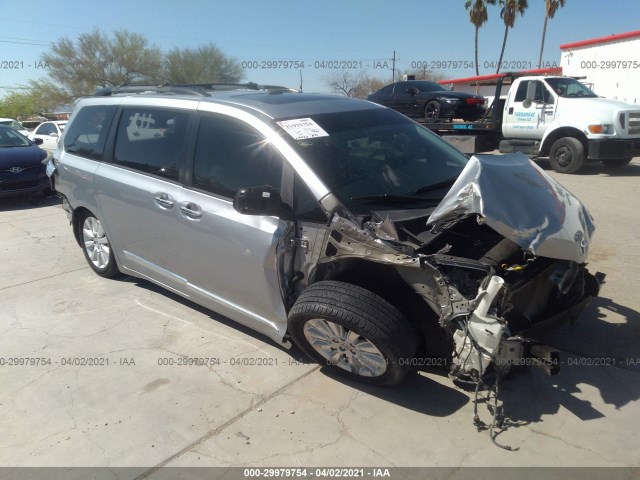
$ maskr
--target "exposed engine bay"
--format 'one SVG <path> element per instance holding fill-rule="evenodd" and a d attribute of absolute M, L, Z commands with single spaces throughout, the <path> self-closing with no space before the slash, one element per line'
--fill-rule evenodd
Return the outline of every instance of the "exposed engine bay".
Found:
<path fill-rule="evenodd" d="M 537 357 L 539 365 L 552 375 L 558 371 L 557 353 L 548 347 L 538 344 L 528 336 L 532 333 L 577 316 L 598 292 L 598 281 L 587 271 L 585 262 L 594 228 L 591 216 L 579 200 L 521 154 L 500 157 L 474 156 L 440 204 L 432 209 L 373 211 L 371 217 L 355 218 L 347 213 L 335 212 L 327 231 L 318 232 L 302 263 L 300 276 L 309 282 L 344 275 L 345 270 L 363 268 L 355 259 L 389 266 L 388 283 L 399 277 L 429 308 L 416 322 L 422 322 L 435 315 L 440 326 L 446 333 L 452 345 L 450 375 L 459 381 L 478 382 L 490 368 L 503 376 L 512 365 L 524 364 L 523 358 Z M 501 189 L 500 185 L 509 185 L 509 190 Z M 302 236 L 313 233 L 302 230 Z M 301 280 L 299 288 L 308 283 Z"/>

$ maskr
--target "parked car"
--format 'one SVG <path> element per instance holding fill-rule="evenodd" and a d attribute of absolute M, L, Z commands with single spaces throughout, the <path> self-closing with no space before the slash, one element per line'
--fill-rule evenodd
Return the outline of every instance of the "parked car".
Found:
<path fill-rule="evenodd" d="M 46 166 L 43 162 L 47 154 L 35 144 L 12 128 L 0 125 L 0 198 L 24 194 L 30 194 L 38 192 L 47 192 L 50 183 L 45 172 Z"/>
<path fill-rule="evenodd" d="M 20 133 L 25 136 L 29 135 L 29 131 L 18 121 L 14 119 L 8 118 L 0 118 L 0 126 L 4 126 L 12 128 Z"/>
<path fill-rule="evenodd" d="M 411 80 L 394 83 L 389 85 L 368 96 L 368 100 L 391 108 L 413 118 L 423 119 L 427 122 L 450 120 L 456 118 L 471 121 L 481 118 L 485 112 L 485 101 L 484 97 L 463 92 L 456 92 L 448 90 L 443 86 L 431 81 Z"/>
<path fill-rule="evenodd" d="M 514 363 L 527 364 L 525 358 L 547 356 L 541 364 L 556 367 L 552 350 L 537 347 L 531 333 L 576 316 L 598 292 L 598 280 L 585 269 L 593 226 L 592 217 L 579 200 L 522 155 L 466 157 L 423 126 L 394 111 L 366 101 L 333 96 L 295 93 L 282 89 L 214 92 L 215 86 L 123 87 L 80 100 L 48 167 L 86 261 L 99 276 L 112 277 L 121 272 L 150 281 L 220 313 L 290 348 L 292 341 L 311 358 L 345 377 L 385 386 L 397 384 L 426 357 L 432 365 L 447 365 L 456 379 L 479 382 L 490 369 L 503 373 Z"/>
<path fill-rule="evenodd" d="M 58 142 L 67 123 L 66 119 L 65 121 L 46 121 L 37 126 L 28 136 L 29 140 L 41 139 L 42 141 L 41 148 L 50 153 L 53 153 L 57 147 Z"/>

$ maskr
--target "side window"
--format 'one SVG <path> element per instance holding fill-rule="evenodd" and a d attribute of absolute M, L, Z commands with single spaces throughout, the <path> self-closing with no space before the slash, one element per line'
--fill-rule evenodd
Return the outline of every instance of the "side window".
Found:
<path fill-rule="evenodd" d="M 226 197 L 232 198 L 240 187 L 255 185 L 269 185 L 279 189 L 281 185 L 282 169 L 282 158 L 259 133 L 244 123 L 229 117 L 221 116 L 209 116 L 202 118 L 199 129 L 194 162 L 193 187 Z"/>
<path fill-rule="evenodd" d="M 378 93 L 381 94 L 392 94 L 393 92 L 393 85 L 388 85 L 380 90 Z"/>
<path fill-rule="evenodd" d="M 535 101 L 547 103 L 554 103 L 554 99 L 553 97 L 545 86 L 541 81 L 533 81 L 535 85 L 535 91 L 534 98 L 531 100 Z M 528 86 L 531 81 L 525 81 L 520 84 L 516 93 L 515 102 L 522 102 L 526 99 L 526 95 Z"/>
<path fill-rule="evenodd" d="M 179 177 L 180 165 L 185 146 L 185 141 L 189 116 L 186 112 L 143 108 L 132 108 L 123 110 L 117 133 L 114 152 L 114 163 L 172 180 L 177 181 Z"/>
<path fill-rule="evenodd" d="M 92 159 L 100 160 L 102 156 L 109 127 L 116 111 L 116 106 L 88 106 L 82 108 L 76 115 L 74 120 L 69 126 L 64 137 L 64 151 Z"/>
<path fill-rule="evenodd" d="M 306 221 L 317 223 L 327 223 L 327 218 L 320 206 L 317 200 L 312 194 L 305 183 L 296 174 L 294 188 L 294 210 L 296 219 Z"/>
<path fill-rule="evenodd" d="M 522 102 L 526 99 L 526 95 L 529 82 L 530 81 L 524 81 L 519 84 L 514 101 L 517 102 Z"/>
<path fill-rule="evenodd" d="M 36 132 L 37 135 L 48 135 L 52 133 L 58 133 L 52 123 L 45 123 L 38 128 Z"/>

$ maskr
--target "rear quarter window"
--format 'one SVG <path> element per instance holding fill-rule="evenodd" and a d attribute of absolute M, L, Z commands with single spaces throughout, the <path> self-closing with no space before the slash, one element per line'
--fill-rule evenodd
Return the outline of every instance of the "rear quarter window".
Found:
<path fill-rule="evenodd" d="M 63 143 L 65 151 L 80 156 L 101 161 L 104 150 L 108 131 L 116 111 L 117 107 L 110 105 L 102 105 L 100 106 L 90 106 L 82 107 L 76 115 L 73 121 L 66 130 Z"/>

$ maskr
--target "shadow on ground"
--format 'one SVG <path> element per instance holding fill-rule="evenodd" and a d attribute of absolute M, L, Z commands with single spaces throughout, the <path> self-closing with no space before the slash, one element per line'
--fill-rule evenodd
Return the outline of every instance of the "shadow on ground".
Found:
<path fill-rule="evenodd" d="M 501 381 L 500 394 L 507 415 L 511 420 L 509 428 L 540 422 L 544 415 L 555 414 L 563 407 L 577 417 L 585 421 L 606 416 L 589 402 L 580 398 L 585 389 L 596 388 L 605 403 L 612 405 L 617 409 L 640 398 L 640 383 L 637 376 L 640 371 L 640 313 L 606 298 L 596 298 L 582 315 L 578 324 L 562 327 L 538 339 L 563 351 L 561 373 L 550 378 L 542 371 L 534 368 L 516 369 L 506 378 Z M 334 380 L 403 408 L 434 417 L 447 417 L 471 403 L 469 395 L 456 387 L 446 378 L 443 384 L 425 375 L 412 374 L 403 384 L 394 388 L 375 387 L 344 379 L 323 368 L 321 372 Z M 258 340 L 285 349 L 267 337 L 151 283 L 123 276 L 120 281 L 127 281 L 170 298 Z M 607 311 L 615 312 L 627 321 L 621 323 L 606 322 Z M 296 347 L 287 351 L 296 361 L 310 362 Z M 429 370 L 429 374 L 446 377 L 445 370 Z M 481 405 L 481 417 L 491 420 L 486 407 Z"/>
<path fill-rule="evenodd" d="M 32 209 L 58 205 L 61 204 L 61 199 L 55 195 L 45 196 L 41 194 L 35 194 L 33 195 L 12 197 L 0 199 L 0 212 L 7 211 L 34 210 Z"/>

